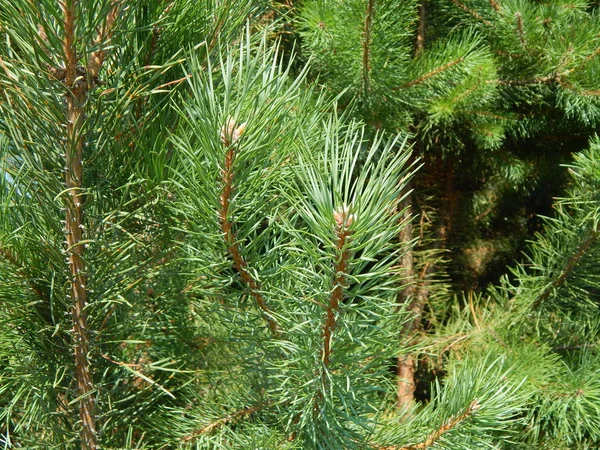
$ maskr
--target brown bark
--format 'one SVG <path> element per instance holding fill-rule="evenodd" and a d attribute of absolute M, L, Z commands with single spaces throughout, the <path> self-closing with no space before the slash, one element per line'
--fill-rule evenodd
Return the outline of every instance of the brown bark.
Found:
<path fill-rule="evenodd" d="M 87 311 L 88 293 L 86 286 L 87 277 L 84 256 L 84 250 L 83 177 L 83 157 L 84 135 L 83 125 L 85 113 L 85 105 L 89 89 L 96 82 L 106 55 L 104 49 L 91 53 L 87 68 L 80 67 L 76 44 L 77 40 L 75 23 L 78 0 L 65 0 L 63 4 L 64 24 L 64 84 L 66 88 L 66 125 L 67 137 L 65 147 L 65 182 L 67 193 L 65 198 L 66 214 L 65 230 L 67 246 L 66 252 L 70 275 L 70 295 L 72 302 L 73 337 L 77 392 L 79 399 L 79 414 L 81 422 L 80 438 L 82 450 L 93 450 L 98 449 L 95 413 L 94 388 L 92 373 L 88 357 L 90 342 Z M 103 26 L 94 42 L 95 45 L 103 44 L 110 36 L 117 17 L 117 5 L 116 2 L 107 17 Z"/>
<path fill-rule="evenodd" d="M 347 248 L 350 232 L 347 227 L 351 224 L 352 218 L 347 208 L 342 208 L 334 213 L 336 224 L 336 238 L 337 236 L 336 248 L 339 254 L 337 263 L 335 267 L 335 273 L 334 286 L 326 313 L 326 320 L 323 329 L 323 343 L 322 362 L 327 369 L 330 363 L 332 334 L 336 326 L 336 316 L 340 303 L 343 299 L 345 283 L 345 275 L 347 271 L 347 264 L 349 256 Z"/>
<path fill-rule="evenodd" d="M 363 73 L 363 84 L 365 93 L 370 93 L 371 53 L 371 49 L 370 49 L 372 37 L 372 29 L 374 9 L 374 0 L 368 0 L 365 18 L 363 28 L 363 43 L 362 41 L 363 49 L 362 55 Z"/>
<path fill-rule="evenodd" d="M 414 258 L 412 250 L 405 252 L 399 263 L 405 272 L 406 280 L 409 284 L 399 294 L 399 304 L 407 304 L 406 309 L 413 317 L 404 324 L 401 335 L 407 339 L 407 345 L 416 344 L 417 334 L 421 328 L 421 316 L 429 298 L 431 286 L 431 277 L 439 267 L 433 262 L 427 262 L 417 278 L 414 272 Z M 440 251 L 445 247 L 451 224 L 456 202 L 454 165 L 451 159 L 443 169 L 445 175 L 444 184 L 444 198 L 440 208 L 440 217 L 433 248 Z M 408 408 L 414 404 L 414 394 L 416 386 L 415 370 L 416 362 L 416 355 L 409 355 L 399 356 L 397 363 L 397 403 L 399 408 Z M 400 241 L 406 243 L 410 242 L 413 237 L 413 228 L 411 224 L 404 227 L 399 237 Z M 405 221 L 411 216 L 412 197 L 408 195 L 401 205 L 401 208 L 405 208 Z"/>
<path fill-rule="evenodd" d="M 420 321 L 420 311 L 418 311 L 418 304 L 415 300 L 415 281 L 413 248 L 408 245 L 413 240 L 414 227 L 412 221 L 413 184 L 409 183 L 405 189 L 408 193 L 399 205 L 400 210 L 404 211 L 401 220 L 406 223 L 399 233 L 399 242 L 407 246 L 399 262 L 400 267 L 403 271 L 405 286 L 400 292 L 398 298 L 398 304 L 406 305 L 406 311 L 413 315 L 409 321 L 405 322 L 401 332 L 401 337 L 409 336 L 413 330 L 418 328 Z M 399 408 L 408 410 L 414 403 L 414 393 L 416 388 L 415 375 L 415 361 L 413 355 L 400 355 L 397 359 L 396 377 L 397 383 L 397 404 Z M 419 18 L 415 49 L 415 56 L 419 56 L 423 52 L 425 44 L 425 21 L 426 13 L 424 1 L 418 7 Z"/>
<path fill-rule="evenodd" d="M 405 251 L 399 261 L 400 266 L 403 270 L 403 276 L 406 284 L 399 294 L 398 301 L 400 305 L 405 305 L 408 312 L 412 313 L 415 305 L 414 300 L 415 291 L 414 276 L 414 260 L 413 249 L 409 245 L 413 238 L 413 224 L 411 220 L 413 195 L 410 191 L 412 190 L 412 182 L 406 188 L 409 192 L 398 207 L 404 211 L 402 219 L 405 223 L 399 235 L 399 241 L 408 247 Z M 414 372 L 415 366 L 412 355 L 400 355 L 397 361 L 397 403 L 400 408 L 410 407 L 414 403 L 415 380 Z M 401 332 L 402 337 L 409 335 L 413 329 L 418 323 L 418 317 L 414 316 L 411 320 L 405 323 Z"/>

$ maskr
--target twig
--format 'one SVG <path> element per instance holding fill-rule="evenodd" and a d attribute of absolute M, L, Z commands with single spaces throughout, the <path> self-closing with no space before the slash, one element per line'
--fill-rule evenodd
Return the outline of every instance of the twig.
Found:
<path fill-rule="evenodd" d="M 104 354 L 101 354 L 102 357 L 108 361 L 124 368 L 129 372 L 150 385 L 156 387 L 165 393 L 169 396 L 174 399 L 176 398 L 171 392 L 149 377 L 135 368 L 140 369 L 144 366 L 134 363 L 126 363 L 115 360 Z"/>
<path fill-rule="evenodd" d="M 548 75 L 527 80 L 489 80 L 485 83 L 495 83 L 501 85 L 517 85 L 542 84 L 554 82 L 563 85 L 567 83 L 563 82 L 563 78 L 571 74 L 580 68 L 586 65 L 587 63 L 600 54 L 600 47 L 591 53 L 579 64 L 566 70 Z M 586 93 L 591 93 L 591 95 L 598 95 L 598 91 L 581 91 L 582 95 L 586 95 Z"/>
<path fill-rule="evenodd" d="M 334 269 L 335 276 L 333 282 L 333 287 L 326 310 L 325 321 L 323 325 L 323 346 L 321 350 L 321 359 L 322 363 L 321 374 L 321 378 L 323 390 L 328 386 L 328 371 L 330 366 L 331 356 L 331 348 L 333 333 L 336 327 L 336 315 L 338 312 L 340 304 L 344 297 L 345 281 L 349 256 L 348 246 L 350 238 L 351 232 L 349 228 L 354 219 L 354 215 L 350 214 L 348 206 L 344 205 L 334 211 L 336 246 L 336 263 Z M 324 391 L 320 390 L 316 393 L 313 409 L 315 415 L 319 411 L 324 395 Z"/>
<path fill-rule="evenodd" d="M 162 29 L 158 26 L 154 26 L 152 32 L 152 36 L 148 52 L 146 56 L 145 64 L 147 67 L 150 63 L 154 54 L 157 44 L 160 39 Z M 160 23 L 167 15 L 174 6 L 174 0 L 171 0 L 162 12 L 157 22 Z"/>
<path fill-rule="evenodd" d="M 521 45 L 524 49 L 527 49 L 527 44 L 524 31 L 522 15 L 521 15 L 520 11 L 515 12 L 516 23 L 517 35 L 518 35 Z"/>
<path fill-rule="evenodd" d="M 473 300 L 473 291 L 469 291 L 468 296 L 468 300 L 470 311 L 477 329 L 479 331 L 481 330 L 474 307 Z"/>
<path fill-rule="evenodd" d="M 546 76 L 535 78 L 527 80 L 499 80 L 501 79 L 493 80 L 489 80 L 485 83 L 495 83 L 501 85 L 522 85 L 539 84 L 543 84 L 555 81 L 560 81 L 561 76 L 558 74 L 551 74 Z"/>
<path fill-rule="evenodd" d="M 451 349 L 457 344 L 461 342 L 470 338 L 471 338 L 471 334 L 461 334 L 441 350 L 438 355 L 438 365 L 441 366 L 442 364 L 442 359 L 445 353 Z"/>
<path fill-rule="evenodd" d="M 113 1 L 112 7 L 107 15 L 104 25 L 99 31 L 97 36 L 93 42 L 94 45 L 99 45 L 106 46 L 111 37 L 119 10 L 119 1 Z M 97 79 L 106 56 L 106 49 L 99 49 L 92 53 L 88 63 L 88 75 L 93 80 Z"/>
<path fill-rule="evenodd" d="M 157 90 L 176 84 L 178 84 L 190 78 L 191 78 L 192 74 L 187 74 L 187 75 L 183 77 L 176 80 L 173 80 L 169 82 L 165 83 L 154 88 L 153 89 L 153 90 Z"/>
<path fill-rule="evenodd" d="M 598 342 L 591 343 L 587 343 L 571 345 L 559 346 L 553 347 L 552 350 L 554 352 L 559 352 L 564 351 L 575 350 L 585 348 L 596 348 L 600 345 L 600 341 L 596 341 Z"/>

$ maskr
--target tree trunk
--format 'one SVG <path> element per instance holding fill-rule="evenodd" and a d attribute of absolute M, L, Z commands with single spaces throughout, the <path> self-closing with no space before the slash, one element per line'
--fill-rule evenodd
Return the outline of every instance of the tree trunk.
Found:
<path fill-rule="evenodd" d="M 412 313 L 417 305 L 414 301 L 415 292 L 414 261 L 413 249 L 410 244 L 413 238 L 412 207 L 413 198 L 412 189 L 412 182 L 407 187 L 408 193 L 399 206 L 404 212 L 402 218 L 406 223 L 400 233 L 399 240 L 407 246 L 405 251 L 400 259 L 400 266 L 402 270 L 406 285 L 399 294 L 398 301 L 399 305 L 407 305 L 406 310 Z M 400 408 L 409 408 L 414 402 L 415 381 L 414 372 L 415 367 L 412 355 L 400 355 L 397 361 L 397 403 Z M 419 318 L 416 315 L 404 324 L 401 333 L 401 337 L 409 335 L 414 328 L 418 326 Z"/>

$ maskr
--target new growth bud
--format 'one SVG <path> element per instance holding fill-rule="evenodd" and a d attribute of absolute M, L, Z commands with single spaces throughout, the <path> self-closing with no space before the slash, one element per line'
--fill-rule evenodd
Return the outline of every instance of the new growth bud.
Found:
<path fill-rule="evenodd" d="M 237 126 L 236 120 L 233 117 L 229 116 L 226 124 L 221 129 L 220 136 L 221 140 L 224 145 L 228 146 L 235 143 L 241 136 L 245 130 L 246 126 L 245 122 Z"/>
<path fill-rule="evenodd" d="M 355 214 L 350 214 L 350 209 L 348 205 L 344 204 L 344 205 L 335 209 L 333 213 L 333 216 L 336 223 L 336 229 L 339 230 L 344 229 L 348 229 L 352 225 L 355 220 Z"/>

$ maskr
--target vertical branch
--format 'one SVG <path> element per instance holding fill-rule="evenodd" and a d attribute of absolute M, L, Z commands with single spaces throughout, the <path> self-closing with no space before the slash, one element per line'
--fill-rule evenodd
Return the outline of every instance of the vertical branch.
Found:
<path fill-rule="evenodd" d="M 426 18 L 425 0 L 421 0 L 421 2 L 418 8 L 419 19 L 417 33 L 415 48 L 415 56 L 419 55 L 423 52 L 425 45 Z"/>
<path fill-rule="evenodd" d="M 399 262 L 400 267 L 403 271 L 406 284 L 397 297 L 399 305 L 406 305 L 407 312 L 414 314 L 413 318 L 402 326 L 401 336 L 407 336 L 418 324 L 419 319 L 416 313 L 413 300 L 415 296 L 414 271 L 414 259 L 413 250 L 410 244 L 413 238 L 413 224 L 411 220 L 412 210 L 413 194 L 409 192 L 412 190 L 412 182 L 405 188 L 409 193 L 402 201 L 399 206 L 403 213 L 402 220 L 405 224 L 400 231 L 399 238 L 400 243 L 407 246 Z M 402 355 L 398 357 L 397 366 L 397 399 L 398 407 L 407 409 L 414 402 L 415 380 L 415 365 L 412 355 Z"/>
<path fill-rule="evenodd" d="M 228 149 L 225 156 L 224 167 L 222 173 L 222 182 L 223 186 L 220 198 L 221 207 L 219 214 L 223 235 L 235 267 L 239 273 L 241 279 L 244 283 L 248 287 L 258 306 L 262 311 L 270 331 L 273 336 L 278 336 L 278 327 L 264 298 L 259 284 L 250 274 L 247 269 L 247 264 L 241 255 L 234 230 L 228 216 L 229 212 L 231 199 L 233 192 L 233 181 L 234 177 L 233 164 L 235 158 L 236 142 L 239 138 L 245 129 L 245 122 L 236 128 L 236 124 L 234 118 L 229 118 L 227 125 L 222 128 L 221 133 L 221 140 Z"/>
<path fill-rule="evenodd" d="M 521 13 L 518 10 L 515 14 L 517 35 L 521 44 L 523 48 L 527 50 L 527 43 L 524 30 L 523 21 Z"/>
<path fill-rule="evenodd" d="M 331 357 L 331 346 L 333 333 L 336 327 L 336 314 L 338 313 L 340 302 L 344 299 L 345 279 L 345 275 L 348 269 L 347 265 L 349 258 L 348 243 L 349 245 L 351 231 L 348 229 L 354 220 L 354 215 L 349 213 L 349 209 L 345 204 L 342 208 L 338 208 L 334 212 L 337 259 L 334 274 L 333 287 L 327 307 L 325 321 L 323 327 L 323 346 L 321 352 L 321 359 L 323 364 L 323 368 L 321 372 L 322 385 L 327 387 L 327 371 L 330 365 Z M 315 406 L 316 409 L 319 402 L 324 396 L 319 392 Z"/>
<path fill-rule="evenodd" d="M 405 322 L 400 333 L 401 338 L 411 335 L 411 331 L 419 326 L 420 315 L 415 302 L 415 283 L 414 256 L 413 249 L 410 245 L 413 238 L 412 208 L 413 198 L 412 190 L 413 186 L 411 181 L 405 188 L 407 193 L 399 206 L 403 212 L 401 220 L 405 223 L 398 236 L 400 244 L 407 246 L 399 261 L 400 268 L 403 270 L 405 285 L 398 295 L 398 305 L 405 305 L 406 311 L 413 316 L 409 321 Z M 414 402 L 414 393 L 416 388 L 415 375 L 415 362 L 412 354 L 398 355 L 396 371 L 396 383 L 397 407 L 408 411 Z M 426 29 L 425 18 L 425 0 L 422 0 L 418 8 L 419 19 L 415 47 L 415 56 L 422 54 L 425 46 L 425 33 Z"/>
<path fill-rule="evenodd" d="M 407 303 L 407 309 L 412 315 L 412 320 L 405 323 L 401 334 L 408 338 L 410 344 L 415 343 L 418 331 L 421 327 L 421 317 L 424 309 L 429 300 L 431 288 L 431 278 L 439 267 L 435 262 L 428 261 L 416 280 L 413 265 L 409 268 L 411 280 L 414 280 L 414 285 L 404 289 L 399 298 L 400 303 Z M 440 207 L 441 215 L 439 223 L 435 233 L 435 241 L 432 249 L 438 251 L 444 250 L 451 227 L 455 208 L 456 196 L 454 163 L 449 160 L 446 167 L 444 185 L 444 198 Z M 397 373 L 398 377 L 397 382 L 398 389 L 397 394 L 399 408 L 408 407 L 414 403 L 414 394 L 416 386 L 415 371 L 415 363 L 416 355 L 407 355 L 399 359 Z M 409 235 L 403 238 L 408 239 Z"/>
<path fill-rule="evenodd" d="M 71 278 L 70 283 L 70 293 L 73 303 L 72 315 L 77 391 L 79 399 L 79 413 L 82 425 L 80 434 L 82 449 L 87 450 L 97 449 L 96 426 L 94 412 L 93 382 L 88 358 L 89 346 L 89 334 L 86 307 L 88 295 L 85 285 L 86 281 L 84 257 L 82 199 L 83 178 L 82 176 L 84 103 L 87 91 L 87 82 L 80 74 L 76 51 L 75 20 L 77 0 L 65 0 L 63 7 L 65 26 L 64 50 L 65 66 L 67 137 L 65 152 L 65 182 L 68 193 L 66 200 L 66 230 L 67 252 Z"/>
<path fill-rule="evenodd" d="M 363 69 L 363 81 L 365 94 L 370 91 L 370 80 L 369 82 L 371 67 L 371 59 L 370 48 L 372 36 L 372 29 L 374 6 L 374 0 L 368 0 L 367 5 L 366 15 L 363 28 L 363 53 L 362 57 Z"/>

